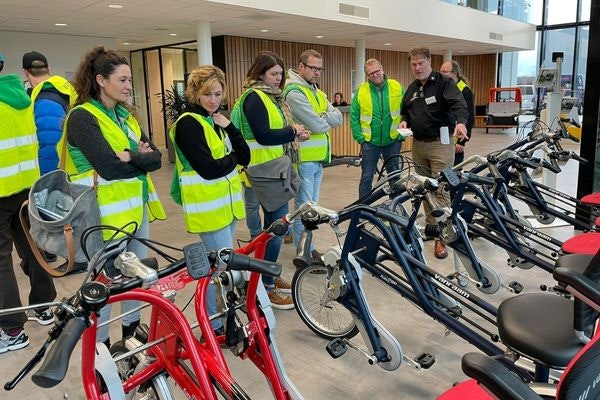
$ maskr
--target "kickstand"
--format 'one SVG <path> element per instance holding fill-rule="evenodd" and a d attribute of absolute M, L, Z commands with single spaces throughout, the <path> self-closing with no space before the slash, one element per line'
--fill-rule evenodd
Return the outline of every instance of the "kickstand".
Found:
<path fill-rule="evenodd" d="M 43 358 L 49 345 L 55 339 L 54 335 L 50 334 L 48 338 L 41 348 L 35 355 L 18 373 L 12 380 L 4 384 L 4 389 L 8 391 L 13 389 Z"/>

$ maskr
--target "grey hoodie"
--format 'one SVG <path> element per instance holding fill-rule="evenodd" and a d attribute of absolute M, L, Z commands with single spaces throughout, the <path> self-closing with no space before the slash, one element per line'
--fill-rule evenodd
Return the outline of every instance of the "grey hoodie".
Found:
<path fill-rule="evenodd" d="M 333 128 L 341 125 L 343 120 L 341 112 L 328 101 L 327 111 L 319 115 L 316 114 L 309 101 L 303 93 L 297 90 L 291 90 L 285 96 L 285 100 L 291 111 L 295 122 L 303 125 L 309 132 L 326 132 Z M 302 86 L 308 87 L 312 92 L 316 94 L 318 89 L 315 85 L 311 85 L 302 78 L 298 74 L 295 70 L 289 68 L 286 85 L 295 84 Z"/>

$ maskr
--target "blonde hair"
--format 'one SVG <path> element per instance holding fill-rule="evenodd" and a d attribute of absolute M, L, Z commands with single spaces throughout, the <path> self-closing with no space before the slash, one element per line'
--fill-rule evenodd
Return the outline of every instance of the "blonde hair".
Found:
<path fill-rule="evenodd" d="M 367 67 L 373 65 L 377 65 L 383 69 L 381 62 L 374 58 L 370 58 L 364 63 L 364 67 L 363 67 L 365 74 L 367 71 Z"/>
<path fill-rule="evenodd" d="M 227 100 L 227 86 L 225 80 L 225 75 L 221 69 L 213 65 L 202 65 L 192 71 L 188 77 L 185 95 L 188 102 L 193 105 L 200 105 L 200 96 L 209 92 L 215 83 L 220 83 L 223 89 L 223 93 L 222 104 L 225 104 Z"/>

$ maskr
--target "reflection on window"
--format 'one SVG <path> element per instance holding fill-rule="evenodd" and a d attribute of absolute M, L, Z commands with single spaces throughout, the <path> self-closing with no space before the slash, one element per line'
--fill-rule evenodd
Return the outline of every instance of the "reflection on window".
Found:
<path fill-rule="evenodd" d="M 590 19 L 591 4 L 591 0 L 581 0 L 581 6 L 580 21 L 589 21 Z"/>
<path fill-rule="evenodd" d="M 551 25 L 565 23 L 571 23 L 576 21 L 577 5 L 577 0 L 547 0 L 547 15 L 546 24 Z"/>

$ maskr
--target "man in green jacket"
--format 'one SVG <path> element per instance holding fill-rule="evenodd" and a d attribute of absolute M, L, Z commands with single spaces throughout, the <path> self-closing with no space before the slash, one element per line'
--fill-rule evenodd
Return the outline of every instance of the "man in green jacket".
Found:
<path fill-rule="evenodd" d="M 363 66 L 367 80 L 360 85 L 353 98 L 350 113 L 351 126 L 353 138 L 361 145 L 362 163 L 362 171 L 359 186 L 359 194 L 361 198 L 371 191 L 373 179 L 380 155 L 389 160 L 386 164 L 386 170 L 388 174 L 399 169 L 399 160 L 397 156 L 400 152 L 400 143 L 404 138 L 397 130 L 401 121 L 400 110 L 404 93 L 404 89 L 398 81 L 387 77 L 380 62 L 375 59 L 368 59 Z"/>

